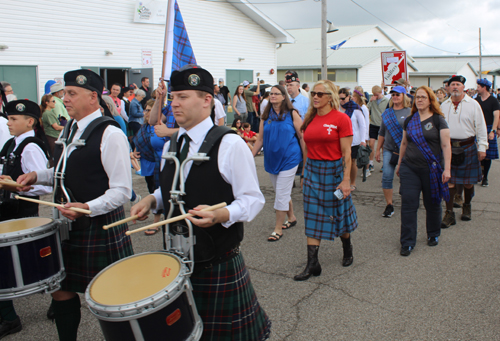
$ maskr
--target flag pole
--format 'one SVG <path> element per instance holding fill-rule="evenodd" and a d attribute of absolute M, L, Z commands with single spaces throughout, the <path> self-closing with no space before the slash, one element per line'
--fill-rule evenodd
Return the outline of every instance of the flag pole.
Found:
<path fill-rule="evenodd" d="M 166 70 L 167 58 L 167 52 L 169 41 L 168 42 L 169 35 L 169 31 L 171 20 L 173 20 L 171 10 L 171 2 L 176 0 L 167 0 L 167 12 L 165 28 L 165 33 L 163 53 L 162 68 L 160 80 L 161 83 L 164 83 L 164 78 Z M 161 123 L 162 108 L 165 103 L 160 103 L 162 104 L 158 106 L 159 110 L 158 115 L 158 120 L 157 124 L 160 125 Z M 166 93 L 165 95 L 168 102 L 168 86 L 169 85 L 165 86 Z"/>

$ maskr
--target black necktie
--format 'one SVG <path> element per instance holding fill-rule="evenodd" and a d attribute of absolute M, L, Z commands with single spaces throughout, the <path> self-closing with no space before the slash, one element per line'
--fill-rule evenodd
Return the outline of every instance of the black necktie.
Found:
<path fill-rule="evenodd" d="M 294 103 L 295 101 L 295 99 L 291 99 L 293 100 L 290 102 Z"/>
<path fill-rule="evenodd" d="M 75 135 L 78 129 L 78 127 L 77 123 L 76 123 L 72 125 L 70 135 L 67 141 L 67 145 L 68 145 L 72 142 Z"/>
<path fill-rule="evenodd" d="M 186 159 L 189 151 L 189 143 L 191 140 L 191 139 L 187 134 L 183 134 L 181 137 L 180 142 L 182 146 L 182 139 L 184 139 L 184 144 L 180 153 L 179 159 L 180 165 Z"/>

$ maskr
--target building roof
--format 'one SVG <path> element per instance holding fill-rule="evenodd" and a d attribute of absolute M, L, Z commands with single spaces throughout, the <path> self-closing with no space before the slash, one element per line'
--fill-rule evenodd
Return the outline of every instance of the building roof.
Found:
<path fill-rule="evenodd" d="M 426 76 L 449 76 L 455 74 L 462 68 L 466 66 L 470 67 L 475 74 L 478 75 L 477 71 L 474 68 L 469 62 L 465 62 L 462 60 L 456 60 L 452 61 L 446 60 L 421 60 L 423 61 L 417 59 L 414 64 L 418 71 L 414 72 L 410 72 L 410 74 L 415 76 L 419 75 Z"/>
<path fill-rule="evenodd" d="M 378 58 L 381 56 L 381 52 L 385 52 L 392 49 L 392 46 L 382 46 L 380 47 L 343 47 L 338 50 L 329 50 L 327 56 L 327 63 L 329 67 L 336 68 L 360 68 Z M 316 69 L 321 67 L 321 49 L 312 47 L 305 53 L 298 54 L 290 53 L 282 53 L 278 52 L 278 69 Z"/>
<path fill-rule="evenodd" d="M 295 40 L 293 36 L 289 34 L 286 30 L 282 28 L 262 12 L 253 5 L 246 0 L 234 0 L 229 2 L 240 11 L 258 24 L 266 30 L 272 35 L 276 38 L 276 43 L 280 43 L 291 44 L 295 42 Z"/>

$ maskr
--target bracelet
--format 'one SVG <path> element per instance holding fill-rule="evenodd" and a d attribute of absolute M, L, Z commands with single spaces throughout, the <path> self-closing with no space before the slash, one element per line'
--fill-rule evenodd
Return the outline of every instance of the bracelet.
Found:
<path fill-rule="evenodd" d="M 497 131 L 496 130 L 492 130 L 491 132 L 496 133 Z"/>

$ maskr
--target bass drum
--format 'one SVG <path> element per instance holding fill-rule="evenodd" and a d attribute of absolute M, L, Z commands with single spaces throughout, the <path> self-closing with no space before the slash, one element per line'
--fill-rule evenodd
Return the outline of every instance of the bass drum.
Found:
<path fill-rule="evenodd" d="M 177 255 L 165 252 L 149 252 L 128 257 L 109 266 L 100 272 L 92 281 L 86 290 L 85 297 L 91 312 L 97 317 L 106 340 L 111 341 L 153 340 L 166 339 L 174 341 L 181 340 L 199 340 L 202 334 L 203 328 L 202 322 L 197 312 L 189 279 L 186 275 L 188 268 Z"/>
<path fill-rule="evenodd" d="M 33 217 L 0 222 L 0 300 L 9 300 L 41 292 L 50 293 L 60 289 L 60 282 L 65 278 L 59 234 L 59 226 L 58 222 L 48 218 Z"/>

